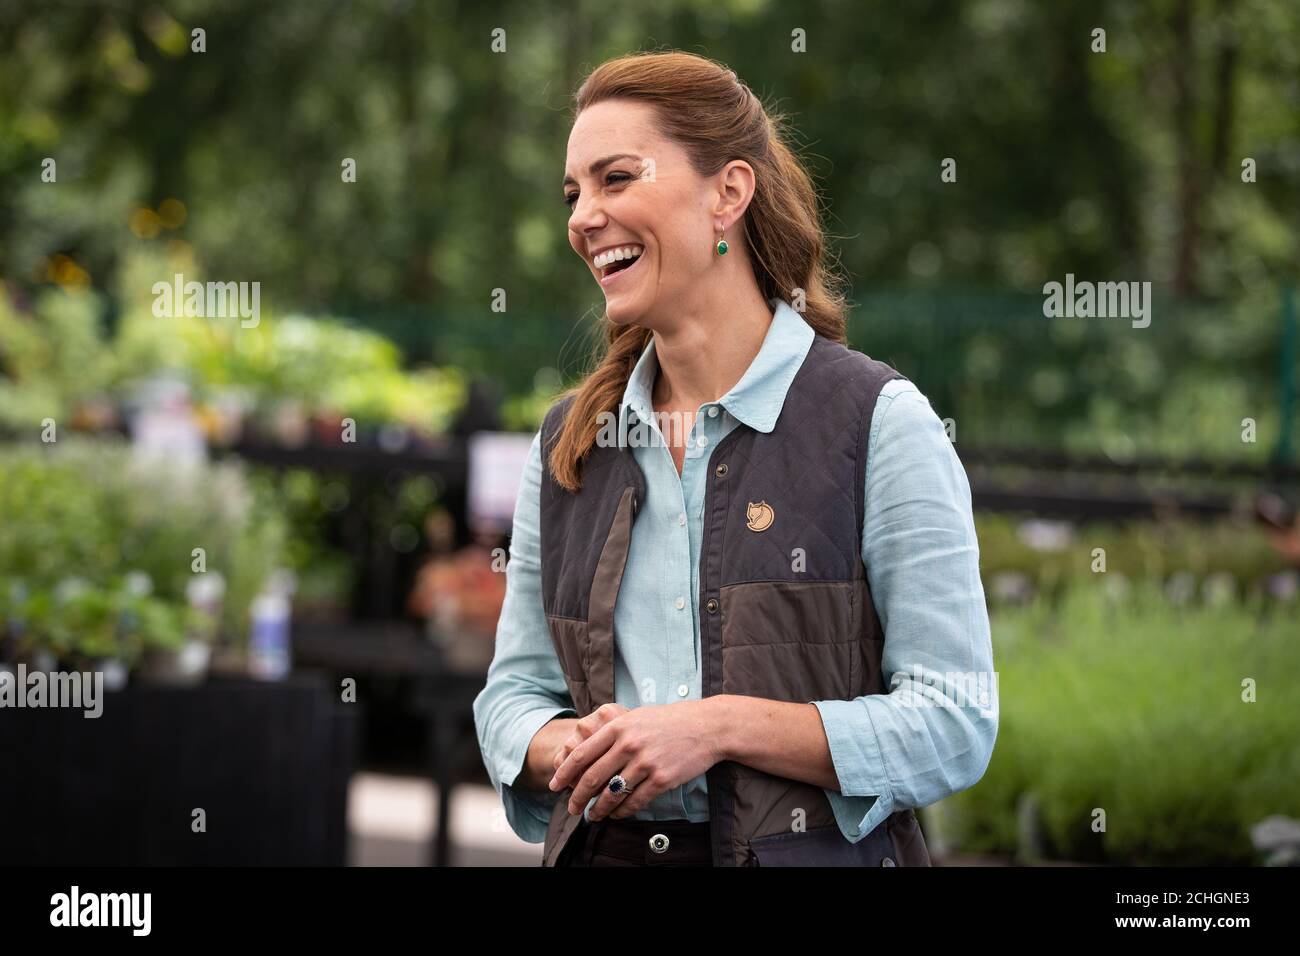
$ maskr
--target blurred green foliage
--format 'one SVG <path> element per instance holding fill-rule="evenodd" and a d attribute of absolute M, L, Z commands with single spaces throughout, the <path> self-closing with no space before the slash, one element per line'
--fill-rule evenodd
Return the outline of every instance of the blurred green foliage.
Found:
<path fill-rule="evenodd" d="M 200 616 L 187 606 L 132 591 L 125 579 L 112 579 L 96 586 L 74 579 L 71 587 L 27 591 L 23 588 L 12 588 L 0 598 L 0 605 L 15 631 L 17 655 L 26 658 L 38 651 L 48 652 L 58 661 L 78 670 L 106 660 L 118 660 L 130 667 L 149 649 L 176 650 L 204 625 Z"/>
<path fill-rule="evenodd" d="M 141 289 L 125 267 L 137 248 L 155 248 L 214 279 L 263 282 L 263 305 L 276 315 L 345 315 L 390 335 L 411 359 L 502 379 L 513 396 L 506 418 L 532 428 L 550 389 L 582 372 L 602 296 L 568 245 L 561 188 L 572 92 L 587 70 L 611 55 L 670 46 L 718 58 L 790 118 L 825 197 L 833 249 L 862 305 L 854 346 L 896 361 L 973 440 L 998 433 L 1074 449 L 1181 453 L 1193 447 L 1251 459 L 1269 447 L 1233 444 L 1231 423 L 1251 415 L 1276 440 L 1278 288 L 1296 279 L 1300 154 L 1300 6 L 1282 1 L 1041 4 L 1023 0 L 926 0 L 871 8 L 830 0 L 790 8 L 773 0 L 677 0 L 611 10 L 591 0 L 573 2 L 268 4 L 253 0 L 94 0 L 84 3 L 25 0 L 0 7 L 0 276 L 25 299 L 47 282 L 111 291 L 103 320 L 116 324 Z M 1093 280 L 1150 280 L 1183 304 L 1158 311 L 1151 330 L 1075 330 L 1068 321 L 1033 326 L 1023 306 L 1068 272 Z M 1005 326 L 980 319 L 990 300 L 951 291 L 992 288 L 1025 296 Z M 890 289 L 899 283 L 941 320 L 921 323 Z M 58 184 L 40 181 L 44 158 L 58 160 Z M 939 181 L 944 158 L 957 160 L 957 182 Z M 507 290 L 507 313 L 490 311 L 493 289 Z M 206 53 L 190 52 L 192 29 L 206 31 Z M 490 50 L 494 28 L 506 29 L 506 53 Z M 1240 181 L 1245 158 L 1256 162 L 1258 182 Z M 1107 30 L 1107 52 L 1091 51 L 1097 26 Z M 357 182 L 342 182 L 343 160 L 356 160 Z M 422 399 L 419 385 L 395 404 L 408 409 Z M 792 52 L 792 31 L 804 31 L 808 52 Z"/>
<path fill-rule="evenodd" d="M 975 519 L 980 551 L 980 571 L 990 604 L 1001 601 L 998 576 L 1016 576 L 1028 587 L 1005 596 L 1011 601 L 1027 594 L 1048 601 L 1064 600 L 1074 589 L 1094 587 L 1122 588 L 1115 580 L 1167 589 L 1169 597 L 1195 604 L 1225 590 L 1235 597 L 1256 597 L 1266 593 L 1271 576 L 1292 573 L 1287 562 L 1250 523 L 1230 518 L 1204 522 L 1188 520 L 1149 520 L 1118 523 L 1099 522 L 1080 526 L 1056 524 L 1052 528 L 1069 528 L 1050 548 L 1035 540 L 1032 520 L 1005 514 L 977 513 Z M 1096 548 L 1104 551 L 1104 572 L 1094 570 Z"/>
<path fill-rule="evenodd" d="M 200 0 L 65 3 L 28 0 L 4 6 L 0 167 L 9 218 L 0 241 L 6 274 L 41 279 L 48 255 L 74 245 L 91 277 L 100 282 L 131 239 L 131 214 L 176 197 L 189 212 L 182 225 L 158 233 L 194 245 L 210 275 L 262 280 L 281 309 L 328 310 L 342 301 L 486 309 L 493 287 L 513 290 L 512 309 L 580 313 L 600 296 L 567 244 L 560 186 L 571 94 L 587 69 L 611 55 L 668 45 L 716 57 L 789 112 L 825 187 L 844 265 L 854 276 L 993 283 L 1031 291 L 1066 272 L 1120 278 L 1135 270 L 1162 285 L 1176 282 L 1183 162 L 1198 185 L 1196 289 L 1226 294 L 1294 271 L 1297 245 L 1292 211 L 1300 204 L 1299 9 L 1286 2 L 1037 4 L 1023 0 L 926 1 L 861 10 L 845 0 L 805 4 L 796 12 L 771 0 L 676 0 L 617 11 L 593 2 L 412 3 L 363 0 L 346 5 Z M 60 159 L 59 186 L 40 183 L 40 159 Z M 1259 162 L 1259 182 L 1246 187 L 1237 176 L 1244 155 Z M 958 158 L 958 183 L 939 182 L 939 160 Z M 189 30 L 206 30 L 207 53 L 189 52 Z M 1092 53 L 1092 29 L 1107 28 L 1107 52 Z M 342 159 L 357 160 L 357 183 L 341 182 Z M 507 52 L 491 52 L 491 30 L 507 30 Z M 795 28 L 806 31 L 807 53 L 791 52 Z"/>
<path fill-rule="evenodd" d="M 1292 353 L 1284 374 L 1280 353 L 1283 303 L 1277 287 L 1265 286 L 1226 302 L 1180 300 L 1166 294 L 1155 297 L 1151 327 L 1134 330 L 1126 318 L 1045 320 L 1040 296 L 1005 291 L 950 289 L 935 293 L 897 288 L 874 290 L 865 296 L 850 319 L 850 338 L 855 347 L 905 372 L 927 395 L 940 417 L 951 418 L 956 446 L 1049 449 L 1125 462 L 1143 458 L 1228 460 L 1263 465 L 1274 455 L 1286 426 L 1279 389 L 1284 379 L 1300 383 L 1300 348 Z M 1291 448 L 1300 447 L 1300 409 L 1290 421 Z M 1243 419 L 1253 419 L 1253 441 L 1243 441 Z"/>
<path fill-rule="evenodd" d="M 1118 865 L 1218 865 L 1258 863 L 1248 829 L 1270 815 L 1300 816 L 1300 741 L 1295 733 L 1296 701 L 1300 699 L 1300 660 L 1295 653 L 1294 607 L 1266 605 L 1263 598 L 1184 607 L 1172 605 L 1158 584 L 1144 582 L 1122 596 L 1108 595 L 1100 574 L 1092 583 L 1079 582 L 1059 600 L 1040 599 L 1026 607 L 997 610 L 992 622 L 1000 707 L 998 741 L 986 774 L 977 785 L 938 804 L 943 831 L 966 851 L 1011 856 L 1022 850 L 1023 798 L 1031 796 L 1042 851 L 1047 858 Z M 1105 812 L 1104 831 L 1094 830 L 1097 808 Z M 1254 702 L 1245 701 L 1247 679 L 1254 683 Z"/>
<path fill-rule="evenodd" d="M 225 583 L 220 638 L 239 645 L 247 638 L 251 601 L 282 562 L 286 530 L 278 503 L 249 481 L 242 465 L 226 462 L 189 467 L 154 459 L 139 461 L 126 443 L 66 436 L 49 445 L 32 443 L 0 445 L 0 586 L 1 618 L 25 619 L 32 641 L 57 651 L 62 648 L 60 635 L 78 635 L 84 640 L 96 641 L 92 620 L 106 625 L 107 601 L 119 591 L 125 574 L 141 572 L 149 577 L 152 597 L 172 610 L 173 617 L 146 633 L 168 645 L 184 637 L 185 590 L 195 576 L 193 548 L 203 548 L 206 573 L 219 572 Z M 68 590 L 68 582 L 108 593 L 65 607 L 72 620 L 58 618 L 60 589 Z M 145 624 L 157 623 L 159 608 L 151 608 Z M 125 657 L 139 648 L 122 647 Z"/>
<path fill-rule="evenodd" d="M 123 311 L 114 333 L 106 333 L 99 319 L 103 297 L 87 288 L 43 289 L 28 312 L 19 312 L 8 298 L 0 294 L 0 425 L 32 431 L 47 416 L 66 423 L 80 403 L 109 396 L 129 397 L 130 388 L 158 375 L 174 375 L 189 383 L 195 401 L 264 419 L 288 402 L 309 415 L 352 417 L 360 429 L 395 422 L 438 434 L 446 431 L 465 400 L 466 380 L 457 368 L 403 370 L 399 348 L 382 335 L 335 320 L 263 313 L 255 326 L 245 327 L 237 317 L 153 316 L 151 288 L 186 263 L 170 263 L 163 257 L 136 252 L 124 261 L 121 282 Z M 202 281 L 190 263 L 186 278 Z"/>

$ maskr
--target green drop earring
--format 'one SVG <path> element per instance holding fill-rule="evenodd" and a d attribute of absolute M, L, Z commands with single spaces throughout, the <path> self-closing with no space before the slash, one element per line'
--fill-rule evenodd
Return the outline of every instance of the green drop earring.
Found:
<path fill-rule="evenodd" d="M 728 244 L 722 236 L 721 234 L 716 245 L 716 252 L 719 256 L 727 254 L 728 249 Z"/>

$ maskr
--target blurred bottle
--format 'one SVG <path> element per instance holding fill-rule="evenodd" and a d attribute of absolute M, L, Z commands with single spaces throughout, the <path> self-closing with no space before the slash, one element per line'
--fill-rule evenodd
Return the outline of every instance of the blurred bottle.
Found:
<path fill-rule="evenodd" d="M 290 572 L 282 570 L 274 573 L 251 605 L 251 628 L 249 648 L 249 670 L 253 677 L 265 680 L 280 680 L 287 676 L 291 668 L 290 638 L 291 598 L 294 588 L 293 576 Z"/>

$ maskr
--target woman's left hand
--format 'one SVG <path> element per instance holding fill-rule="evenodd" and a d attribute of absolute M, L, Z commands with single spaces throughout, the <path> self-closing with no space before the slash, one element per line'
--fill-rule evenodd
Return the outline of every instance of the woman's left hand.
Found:
<path fill-rule="evenodd" d="M 569 814 L 581 814 L 588 801 L 599 792 L 600 796 L 587 815 L 593 821 L 607 815 L 616 819 L 633 815 L 655 797 L 702 774 L 721 760 L 718 727 L 708 700 L 639 706 L 615 717 L 570 752 L 557 771 L 549 786 L 555 791 L 574 786 L 568 805 Z M 615 774 L 621 774 L 633 792 L 627 795 L 610 793 L 606 785 Z"/>

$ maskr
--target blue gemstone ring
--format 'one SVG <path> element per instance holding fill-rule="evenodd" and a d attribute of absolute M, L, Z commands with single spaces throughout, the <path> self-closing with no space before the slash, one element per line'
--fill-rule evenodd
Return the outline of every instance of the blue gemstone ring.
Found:
<path fill-rule="evenodd" d="M 611 793 L 618 794 L 623 794 L 630 793 L 634 790 L 628 785 L 626 781 L 620 774 L 616 774 L 610 780 L 607 788 Z"/>

